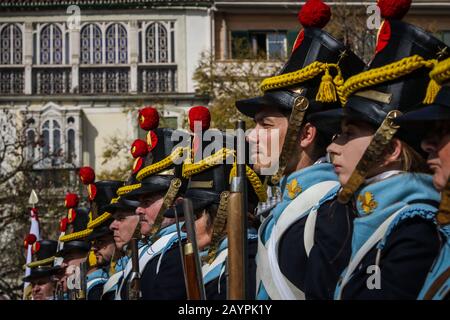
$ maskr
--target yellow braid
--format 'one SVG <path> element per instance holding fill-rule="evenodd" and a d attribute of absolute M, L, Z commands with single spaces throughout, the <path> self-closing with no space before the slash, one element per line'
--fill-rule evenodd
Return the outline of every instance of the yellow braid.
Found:
<path fill-rule="evenodd" d="M 87 226 L 88 229 L 93 229 L 100 225 L 107 220 L 112 216 L 111 213 L 107 212 L 104 212 L 104 213 L 95 219 L 89 222 Z"/>
<path fill-rule="evenodd" d="M 303 83 L 316 77 L 323 73 L 324 73 L 316 97 L 316 101 L 327 103 L 336 102 L 337 100 L 336 94 L 339 96 L 343 82 L 341 70 L 337 64 L 325 63 L 316 61 L 306 67 L 293 72 L 272 77 L 266 79 L 261 83 L 260 88 L 263 92 L 270 90 L 284 88 L 294 85 Z M 330 68 L 335 68 L 337 72 L 337 76 L 333 79 L 329 71 Z"/>
<path fill-rule="evenodd" d="M 66 235 L 60 237 L 59 240 L 59 241 L 63 242 L 66 242 L 74 240 L 81 239 L 85 238 L 91 234 L 93 230 L 91 229 L 86 229 L 84 230 Z"/>
<path fill-rule="evenodd" d="M 261 181 L 256 173 L 248 166 L 246 166 L 246 174 L 247 178 L 252 186 L 260 202 L 266 202 L 267 200 L 267 192 L 266 188 Z M 231 183 L 232 178 L 236 177 L 237 173 L 237 166 L 235 162 L 230 172 L 229 182 Z"/>
<path fill-rule="evenodd" d="M 172 152 L 169 156 L 158 162 L 148 166 L 139 171 L 139 172 L 136 177 L 138 181 L 142 181 L 145 178 L 153 174 L 161 171 L 165 169 L 174 164 L 174 162 L 182 157 L 186 149 L 181 147 L 179 147 Z"/>
<path fill-rule="evenodd" d="M 132 191 L 137 189 L 141 187 L 141 183 L 137 183 L 139 184 L 136 184 L 124 186 L 118 189 L 117 192 L 116 192 L 118 196 L 121 196 L 131 192 Z"/>
<path fill-rule="evenodd" d="M 427 60 L 417 55 L 415 55 L 384 66 L 363 72 L 349 78 L 345 83 L 342 89 L 341 99 L 342 105 L 345 105 L 350 95 L 361 89 L 377 85 L 378 84 L 387 82 L 401 77 L 411 73 L 423 67 L 429 68 L 433 68 L 437 61 L 435 60 Z M 429 101 L 431 97 L 435 92 L 435 88 L 433 84 L 430 83 L 425 100 L 425 101 Z"/>
<path fill-rule="evenodd" d="M 227 148 L 223 148 L 218 151 L 212 155 L 196 163 L 192 163 L 186 162 L 183 165 L 183 172 L 182 174 L 184 178 L 188 178 L 207 169 L 223 163 L 224 160 L 228 157 L 235 154 L 235 151 Z"/>
<path fill-rule="evenodd" d="M 450 58 L 448 58 L 436 64 L 435 68 L 430 72 L 430 77 L 434 80 L 440 85 L 450 80 Z"/>
<path fill-rule="evenodd" d="M 28 264 L 24 265 L 24 267 L 33 268 L 40 266 L 46 265 L 52 263 L 54 261 L 55 257 L 54 256 L 44 259 L 32 262 Z"/>

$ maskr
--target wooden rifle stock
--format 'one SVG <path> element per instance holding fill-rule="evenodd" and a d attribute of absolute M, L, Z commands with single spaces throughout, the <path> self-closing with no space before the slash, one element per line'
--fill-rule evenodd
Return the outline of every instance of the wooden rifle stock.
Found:
<path fill-rule="evenodd" d="M 195 220 L 192 203 L 189 199 L 183 199 L 183 207 L 187 237 L 187 241 L 183 248 L 184 254 L 185 276 L 186 287 L 187 295 L 189 300 L 205 300 L 206 298 L 203 280 L 203 276 L 197 243 L 195 227 Z"/>
<path fill-rule="evenodd" d="M 184 246 L 184 259 L 186 274 L 187 296 L 188 300 L 201 300 L 201 294 L 200 289 L 198 285 L 198 276 L 196 269 L 195 261 L 195 257 L 192 244 L 191 242 L 187 242 Z"/>
<path fill-rule="evenodd" d="M 241 300 L 245 299 L 245 291 L 244 284 L 245 280 L 244 273 L 244 261 L 242 258 L 242 252 L 243 250 L 242 245 L 244 232 L 241 221 L 242 194 L 238 192 L 231 192 L 228 202 L 228 219 L 227 223 L 228 243 L 228 287 L 227 291 L 228 295 L 228 300 Z"/>
<path fill-rule="evenodd" d="M 230 194 L 227 207 L 228 215 L 227 227 L 228 241 L 228 277 L 227 300 L 242 300 L 246 299 L 247 250 L 247 190 L 246 186 L 247 182 L 245 156 L 245 121 L 239 120 L 236 127 L 237 131 L 237 175 L 232 179 Z"/>
<path fill-rule="evenodd" d="M 130 277 L 127 284 L 128 300 L 140 300 L 142 296 L 141 291 L 141 284 L 139 264 L 139 246 L 138 248 L 140 234 L 139 231 L 139 222 L 136 227 L 130 243 L 131 254 L 132 270 Z"/>

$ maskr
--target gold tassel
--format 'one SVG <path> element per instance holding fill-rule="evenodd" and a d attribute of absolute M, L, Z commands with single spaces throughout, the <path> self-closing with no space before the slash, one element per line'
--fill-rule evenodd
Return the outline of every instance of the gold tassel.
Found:
<path fill-rule="evenodd" d="M 316 97 L 316 101 L 324 103 L 329 103 L 336 102 L 337 100 L 336 89 L 333 83 L 333 79 L 329 72 L 329 70 L 327 66 L 324 76 L 323 75 Z"/>
<path fill-rule="evenodd" d="M 93 250 L 91 250 L 89 251 L 88 262 L 90 267 L 95 267 L 97 264 L 97 260 Z"/>
<path fill-rule="evenodd" d="M 427 89 L 425 98 L 423 102 L 425 104 L 432 104 L 434 101 L 441 87 L 434 79 L 431 79 L 430 81 Z"/>

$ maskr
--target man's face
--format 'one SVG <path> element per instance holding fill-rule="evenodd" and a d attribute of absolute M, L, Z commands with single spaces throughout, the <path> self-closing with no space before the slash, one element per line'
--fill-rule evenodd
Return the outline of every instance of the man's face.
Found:
<path fill-rule="evenodd" d="M 254 119 L 256 124 L 255 128 L 251 132 L 248 136 L 247 139 L 250 144 L 250 157 L 251 161 L 254 165 L 254 169 L 259 173 L 264 173 L 260 171 L 265 168 L 269 168 L 277 162 L 286 136 L 288 125 L 288 118 L 279 111 L 276 107 L 270 108 L 265 107 L 255 115 Z"/>
<path fill-rule="evenodd" d="M 330 153 L 335 170 L 338 175 L 340 183 L 343 184 L 347 183 L 351 175 L 365 152 L 371 141 L 374 134 L 374 130 L 371 127 L 363 125 L 357 125 L 344 120 L 341 126 L 343 132 L 337 136 L 332 143 L 328 146 L 327 151 Z"/>
<path fill-rule="evenodd" d="M 115 247 L 115 245 L 113 235 L 109 234 L 103 236 L 96 239 L 92 242 L 92 247 L 97 260 L 97 265 L 102 266 L 107 265 L 112 259 L 114 253 Z"/>
<path fill-rule="evenodd" d="M 118 250 L 123 250 L 124 246 L 130 241 L 135 230 L 139 222 L 139 216 L 134 213 L 136 212 L 130 211 L 117 211 L 114 216 L 114 220 L 110 226 L 110 228 L 113 232 L 114 241 L 116 246 Z"/>
<path fill-rule="evenodd" d="M 54 291 L 55 286 L 51 276 L 44 276 L 31 281 L 32 291 L 32 296 L 33 300 L 46 300 L 52 297 L 53 297 Z"/>
<path fill-rule="evenodd" d="M 140 218 L 140 227 L 141 225 L 140 233 L 145 236 L 150 235 L 152 226 L 154 225 L 157 216 L 162 206 L 163 202 L 163 196 L 160 194 L 152 194 L 148 195 L 144 195 L 139 198 L 140 205 L 136 210 L 136 214 L 138 214 Z"/>
<path fill-rule="evenodd" d="M 438 122 L 432 127 L 434 128 L 422 142 L 422 149 L 429 154 L 427 163 L 431 170 L 434 172 L 433 179 L 434 186 L 440 191 L 444 189 L 450 176 L 450 129 L 446 123 L 442 122 Z"/>

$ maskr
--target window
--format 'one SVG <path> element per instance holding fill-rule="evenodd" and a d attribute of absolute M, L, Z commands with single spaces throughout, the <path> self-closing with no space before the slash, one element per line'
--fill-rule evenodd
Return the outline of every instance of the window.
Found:
<path fill-rule="evenodd" d="M 75 130 L 71 129 L 70 128 L 67 132 L 67 162 L 72 164 L 75 157 Z"/>
<path fill-rule="evenodd" d="M 61 128 L 59 123 L 55 120 L 46 120 L 42 126 L 42 135 L 43 143 L 42 152 L 43 158 L 49 157 L 51 155 L 55 156 L 59 156 L 61 151 Z"/>
<path fill-rule="evenodd" d="M 63 38 L 61 29 L 57 25 L 53 24 L 49 24 L 44 27 L 41 31 L 40 36 L 40 63 L 45 65 L 48 64 L 63 64 Z"/>
<path fill-rule="evenodd" d="M 81 59 L 81 64 L 101 64 L 103 55 L 102 54 L 102 34 L 101 30 L 97 25 L 93 24 L 88 24 L 82 28 L 80 37 Z"/>
<path fill-rule="evenodd" d="M 35 131 L 30 129 L 30 130 L 27 131 L 27 153 L 26 151 L 28 161 L 33 161 L 35 158 L 35 140 L 36 138 Z"/>
<path fill-rule="evenodd" d="M 177 68 L 175 64 L 174 50 L 175 45 L 174 36 L 175 22 L 151 22 L 142 24 L 139 39 L 139 46 L 141 49 L 139 61 L 144 64 L 140 66 L 138 72 L 138 91 L 145 93 L 176 92 Z"/>
<path fill-rule="evenodd" d="M 5 25 L 2 29 L 0 25 L 0 64 L 22 64 L 22 32 L 18 25 Z"/>
<path fill-rule="evenodd" d="M 106 39 L 105 37 L 106 45 L 106 64 L 124 64 L 128 63 L 127 35 L 126 29 L 120 24 L 113 24 L 108 27 L 106 31 Z"/>
<path fill-rule="evenodd" d="M 145 35 L 145 49 L 146 47 L 145 56 L 145 62 L 150 63 L 165 63 L 169 62 L 169 58 L 168 35 L 167 30 L 162 23 L 152 23 L 147 29 Z"/>
<path fill-rule="evenodd" d="M 437 35 L 438 38 L 442 41 L 448 46 L 450 46 L 450 30 L 443 30 L 445 31 L 440 31 Z"/>
<path fill-rule="evenodd" d="M 8 69 L 4 70 L 0 70 L 0 94 L 6 94 L 4 95 L 13 94 L 22 94 L 24 89 L 24 74 L 23 69 Z"/>
<path fill-rule="evenodd" d="M 268 59 L 282 59 L 286 57 L 286 34 L 274 33 L 269 33 L 267 36 L 267 53 Z"/>
<path fill-rule="evenodd" d="M 256 58 L 267 59 L 285 59 L 287 56 L 287 32 L 283 31 L 278 32 L 256 31 L 231 31 L 231 43 L 232 59 L 252 59 Z"/>

